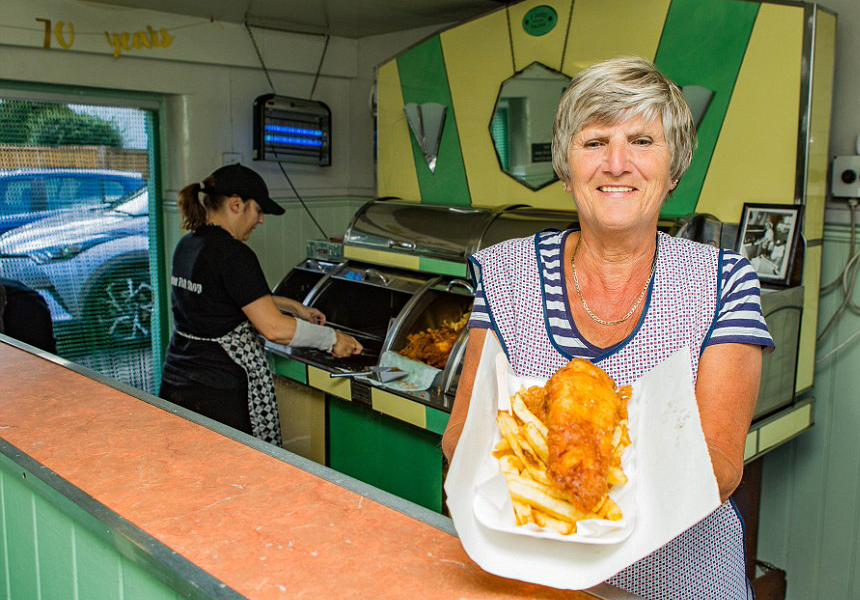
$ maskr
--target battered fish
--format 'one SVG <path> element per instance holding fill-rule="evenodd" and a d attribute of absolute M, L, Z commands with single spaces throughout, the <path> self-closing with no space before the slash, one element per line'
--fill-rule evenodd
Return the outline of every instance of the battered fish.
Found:
<path fill-rule="evenodd" d="M 601 369 L 586 359 L 574 359 L 557 371 L 547 383 L 545 400 L 548 410 L 546 422 L 549 430 L 547 441 L 549 454 L 548 463 L 549 474 L 558 487 L 568 494 L 570 502 L 584 512 L 593 511 L 608 492 L 607 474 L 610 468 L 618 463 L 613 436 L 620 422 L 627 417 L 626 400 L 629 396 L 629 385 L 617 391 L 614 381 Z"/>

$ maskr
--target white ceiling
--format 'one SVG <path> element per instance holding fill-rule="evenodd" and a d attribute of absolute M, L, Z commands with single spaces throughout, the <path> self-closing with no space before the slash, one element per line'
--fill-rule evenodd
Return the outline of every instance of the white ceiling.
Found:
<path fill-rule="evenodd" d="M 99 3 L 194 16 L 255 26 L 310 33 L 326 33 L 340 37 L 357 38 L 428 26 L 439 25 L 461 21 L 487 13 L 505 4 L 505 0 L 93 0 Z"/>

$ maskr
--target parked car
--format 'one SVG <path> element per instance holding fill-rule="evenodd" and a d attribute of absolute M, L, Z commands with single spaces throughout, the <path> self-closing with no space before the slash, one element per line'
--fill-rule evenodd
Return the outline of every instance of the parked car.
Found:
<path fill-rule="evenodd" d="M 48 303 L 55 325 L 75 324 L 83 326 L 93 339 L 106 339 L 115 344 L 149 340 L 153 297 L 149 272 L 148 197 L 147 189 L 143 187 L 111 203 L 77 207 L 27 224 L 0 235 L 0 275 L 17 280 L 38 291 Z"/>
<path fill-rule="evenodd" d="M 58 212 L 66 212 L 80 206 L 93 206 L 109 204 L 144 185 L 145 181 L 142 173 L 99 169 L 19 169 L 15 170 L 0 170 L 0 234 Z"/>

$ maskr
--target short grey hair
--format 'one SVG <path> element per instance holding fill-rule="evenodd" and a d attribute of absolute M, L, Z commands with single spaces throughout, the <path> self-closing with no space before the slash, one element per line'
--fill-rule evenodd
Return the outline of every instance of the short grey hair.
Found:
<path fill-rule="evenodd" d="M 661 116 L 664 134 L 670 151 L 670 178 L 677 183 L 690 165 L 696 144 L 695 127 L 689 106 L 680 88 L 665 76 L 648 60 L 633 56 L 613 58 L 596 63 L 577 73 L 564 92 L 558 107 L 553 128 L 552 154 L 554 170 L 561 180 L 566 181 L 570 178 L 568 156 L 572 138 L 586 125 L 597 123 L 611 125 L 639 115 L 648 120 Z"/>

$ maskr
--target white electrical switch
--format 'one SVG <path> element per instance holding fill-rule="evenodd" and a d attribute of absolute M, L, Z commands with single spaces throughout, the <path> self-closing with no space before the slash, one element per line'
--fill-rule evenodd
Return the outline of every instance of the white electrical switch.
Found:
<path fill-rule="evenodd" d="M 860 156 L 855 155 L 853 156 L 838 156 L 834 157 L 832 167 L 832 196 L 846 198 L 860 198 Z"/>

